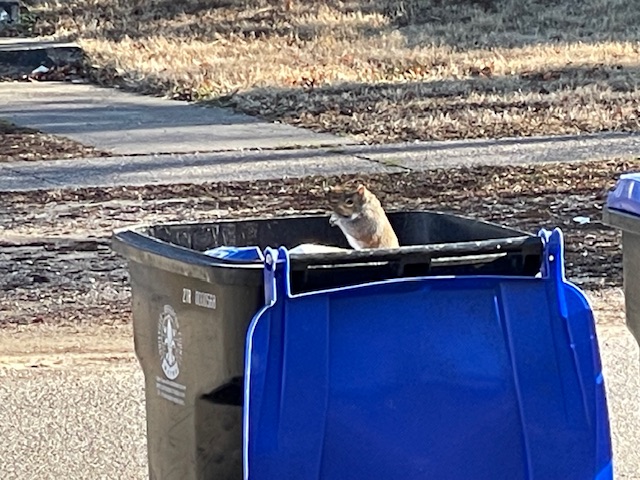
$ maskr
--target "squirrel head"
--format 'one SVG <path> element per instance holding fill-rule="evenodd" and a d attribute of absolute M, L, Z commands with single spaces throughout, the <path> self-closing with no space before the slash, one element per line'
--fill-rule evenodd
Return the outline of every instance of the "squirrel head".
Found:
<path fill-rule="evenodd" d="M 359 213 L 367 200 L 368 190 L 365 185 L 358 183 L 356 187 L 344 186 L 333 187 L 329 189 L 328 196 L 328 202 L 332 211 L 342 217 L 349 218 L 355 213 Z"/>

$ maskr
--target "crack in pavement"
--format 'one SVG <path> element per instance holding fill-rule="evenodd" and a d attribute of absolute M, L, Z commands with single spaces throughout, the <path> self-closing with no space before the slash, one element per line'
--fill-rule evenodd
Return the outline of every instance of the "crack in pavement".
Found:
<path fill-rule="evenodd" d="M 413 169 L 405 166 L 398 162 L 386 160 L 378 160 L 362 155 L 355 154 L 351 156 L 359 159 L 377 164 L 383 167 L 390 168 L 396 168 L 401 169 L 404 173 L 409 173 L 414 171 Z"/>
<path fill-rule="evenodd" d="M 17 177 L 20 177 L 30 183 L 29 181 L 36 181 L 41 182 L 44 184 L 48 184 L 52 187 L 57 188 L 64 187 L 64 185 L 46 178 L 37 174 L 24 171 L 10 164 L 0 165 L 0 173 L 4 170 L 10 172 Z M 18 190 L 15 188 L 5 188 L 3 185 L 3 179 L 0 177 L 0 191 L 11 191 Z M 10 185 L 13 183 L 10 179 L 5 178 L 4 181 Z M 21 179 L 17 181 L 21 184 Z"/>

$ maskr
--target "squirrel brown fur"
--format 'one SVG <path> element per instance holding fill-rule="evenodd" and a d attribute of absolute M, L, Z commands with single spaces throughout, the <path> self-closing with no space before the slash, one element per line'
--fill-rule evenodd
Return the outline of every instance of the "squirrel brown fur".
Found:
<path fill-rule="evenodd" d="M 399 248 L 399 241 L 378 198 L 364 185 L 360 183 L 354 188 L 346 186 L 331 187 L 328 192 L 328 202 L 332 212 L 330 219 L 331 225 L 340 227 L 351 247 L 357 250 L 379 248 Z"/>

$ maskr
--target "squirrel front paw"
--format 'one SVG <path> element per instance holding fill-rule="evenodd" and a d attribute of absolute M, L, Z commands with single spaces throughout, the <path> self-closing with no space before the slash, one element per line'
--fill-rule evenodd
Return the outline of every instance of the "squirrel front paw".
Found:
<path fill-rule="evenodd" d="M 332 226 L 336 226 L 338 223 L 339 218 L 337 214 L 334 212 L 330 215 L 329 224 Z"/>

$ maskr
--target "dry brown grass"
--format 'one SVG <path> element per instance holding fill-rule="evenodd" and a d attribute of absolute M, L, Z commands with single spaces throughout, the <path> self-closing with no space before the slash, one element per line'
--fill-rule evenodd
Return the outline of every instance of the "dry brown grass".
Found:
<path fill-rule="evenodd" d="M 319 130 L 352 135 L 369 142 L 592 132 L 607 130 L 639 130 L 638 56 L 640 51 L 640 9 L 635 1 L 622 0 L 363 0 L 343 1 L 192 0 L 178 3 L 168 0 L 61 0 L 42 5 L 36 31 L 79 40 L 95 65 L 94 80 L 108 84 L 118 83 L 146 93 L 161 93 L 180 98 L 208 100 L 249 113 Z"/>

